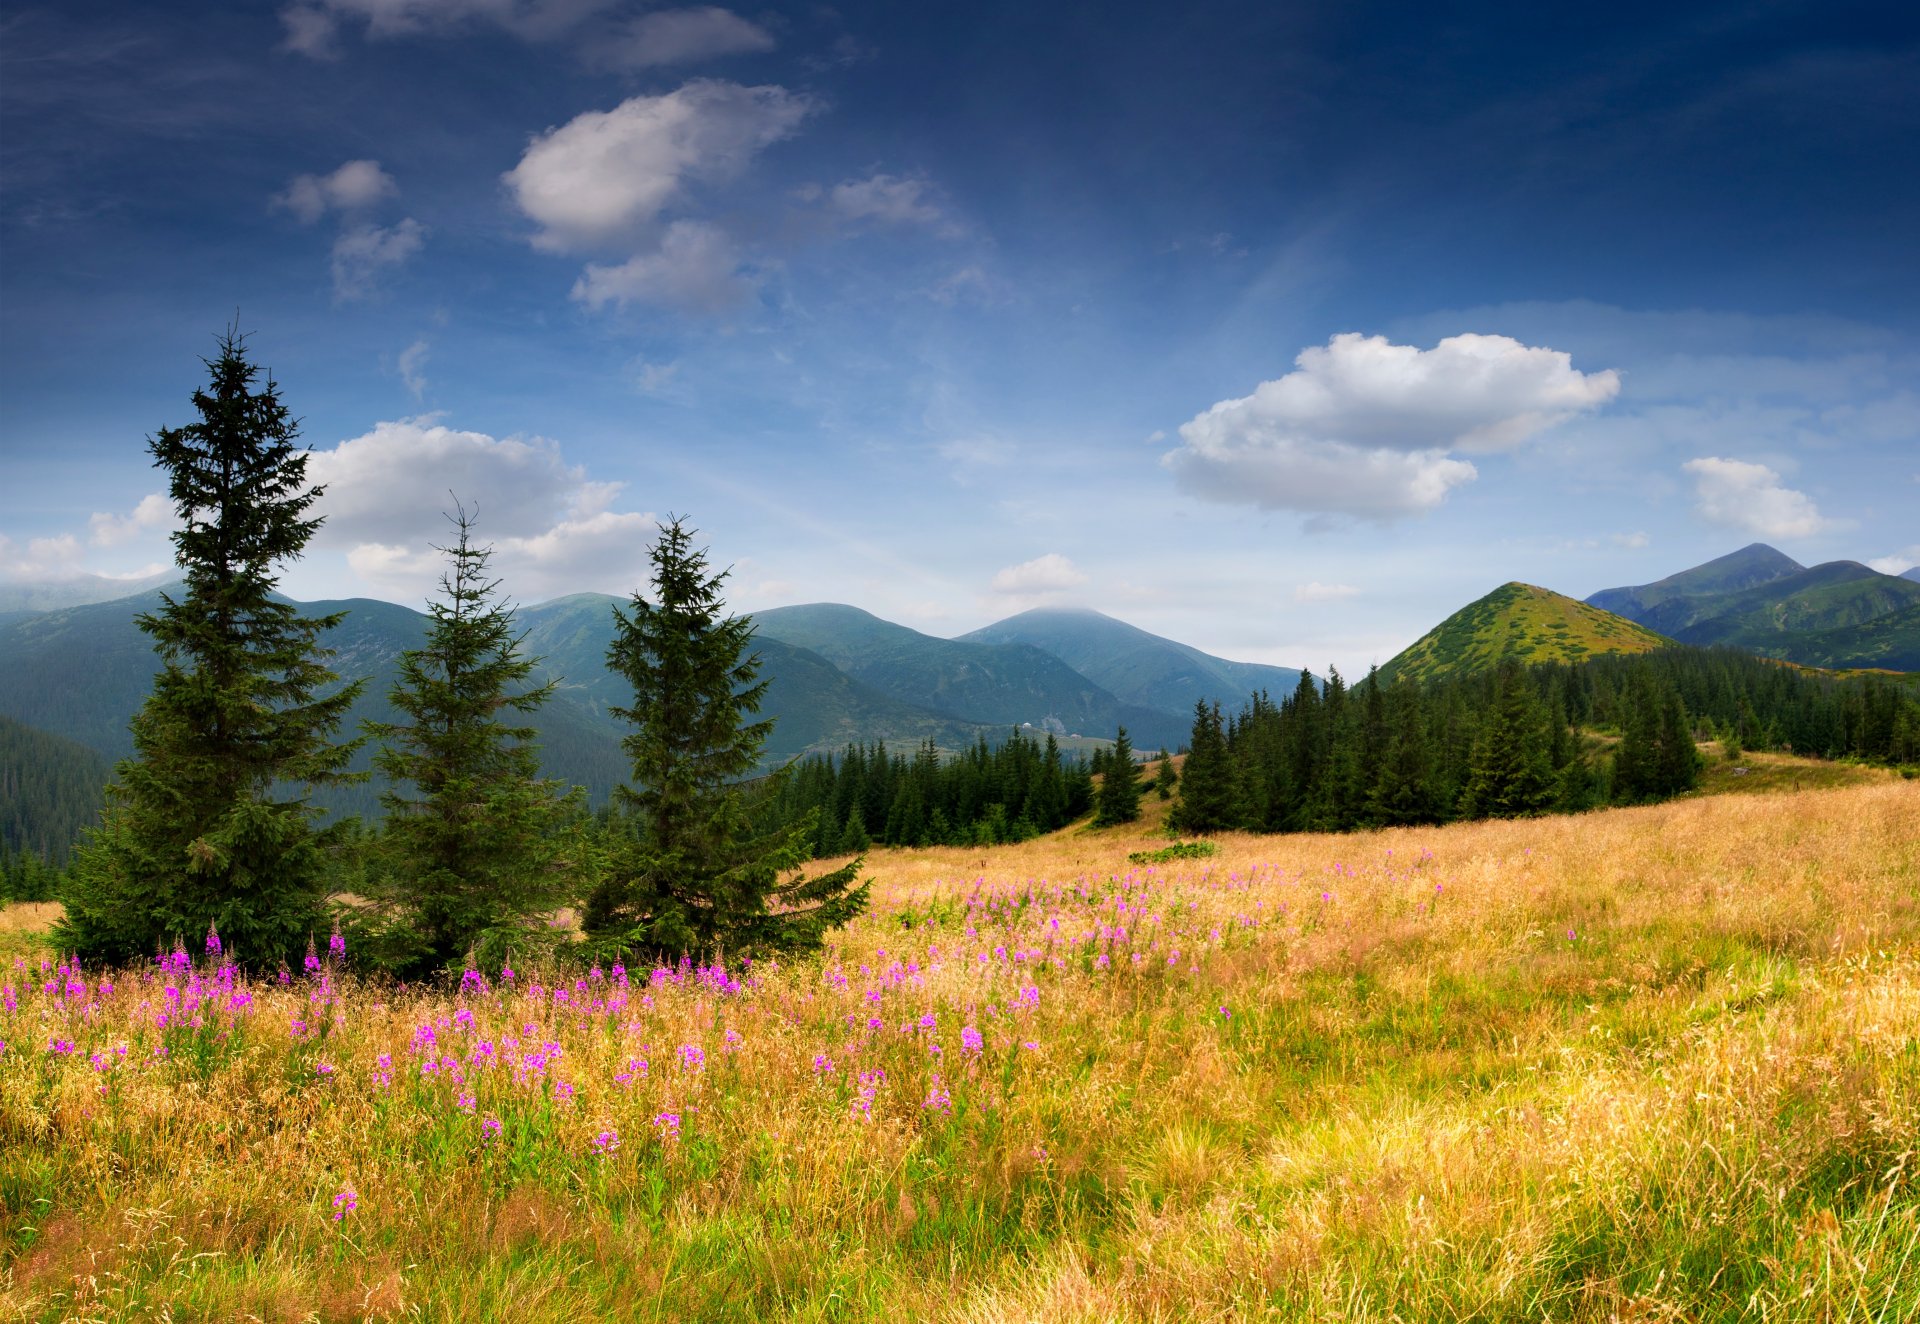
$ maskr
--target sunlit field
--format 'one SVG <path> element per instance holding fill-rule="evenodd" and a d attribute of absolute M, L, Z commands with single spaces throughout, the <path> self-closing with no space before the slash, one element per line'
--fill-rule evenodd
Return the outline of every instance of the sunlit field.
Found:
<path fill-rule="evenodd" d="M 1167 841 L 1149 829 L 1067 832 L 1020 847 L 875 853 L 873 909 L 819 960 L 727 970 L 485 970 L 432 992 L 368 985 L 330 964 L 250 983 L 201 950 L 135 971 L 71 969 L 33 943 L 50 907 L 0 919 L 0 1301 L 19 1319 L 858 1320 L 1908 1320 L 1920 1306 L 1920 784 L 1877 777 L 1840 789 L 1716 796 L 1587 816 L 1331 837 L 1223 837 L 1213 857 L 1130 862 Z"/>

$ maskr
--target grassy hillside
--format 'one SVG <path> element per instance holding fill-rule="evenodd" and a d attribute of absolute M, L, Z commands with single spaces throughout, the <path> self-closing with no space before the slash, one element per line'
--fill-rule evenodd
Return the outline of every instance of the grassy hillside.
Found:
<path fill-rule="evenodd" d="M 1598 653 L 1634 653 L 1650 651 L 1672 642 L 1643 626 L 1543 588 L 1514 582 L 1503 586 L 1457 612 L 1381 668 L 1383 679 L 1404 678 L 1421 681 L 1449 674 L 1490 668 L 1509 655 L 1527 663 L 1570 662 Z"/>
<path fill-rule="evenodd" d="M 330 983 L 316 1034 L 314 988 L 247 985 L 204 1002 L 205 1031 L 155 1021 L 164 996 L 141 975 L 20 981 L 0 1034 L 0 1297 L 10 1318 L 833 1320 L 1114 1323 L 1183 1320 L 1902 1320 L 1920 1313 L 1920 1205 L 1911 1163 L 1920 1123 L 1920 786 L 1896 781 L 1837 791 L 1715 797 L 1603 814 L 1340 837 L 1220 838 L 1213 858 L 1134 866 L 1128 852 L 1165 843 L 1142 833 L 1071 831 L 1021 847 L 876 854 L 874 907 L 823 958 L 760 968 L 734 988 L 663 972 L 646 991 L 543 972 L 473 994 Z"/>
<path fill-rule="evenodd" d="M 1042 649 L 1128 703 L 1169 712 L 1188 719 L 1198 699 L 1218 703 L 1231 710 L 1260 690 L 1278 696 L 1291 692 L 1299 681 L 1299 669 L 1224 660 L 1091 610 L 1042 608 L 1022 613 L 960 637 L 964 640 L 991 643 L 1025 643 Z"/>

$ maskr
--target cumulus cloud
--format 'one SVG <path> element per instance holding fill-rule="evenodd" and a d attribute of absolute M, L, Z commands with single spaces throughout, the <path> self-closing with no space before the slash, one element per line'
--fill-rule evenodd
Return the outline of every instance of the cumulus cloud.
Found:
<path fill-rule="evenodd" d="M 515 597 L 525 600 L 593 588 L 622 592 L 644 578 L 648 543 L 657 525 L 652 514 L 612 510 L 622 485 L 590 480 L 582 468 L 566 464 L 556 443 L 539 438 L 499 437 L 447 427 L 428 417 L 379 423 L 364 435 L 312 453 L 307 476 L 327 489 L 318 506 L 326 520 L 313 542 L 316 548 L 344 551 L 349 566 L 369 584 L 384 591 L 429 594 L 445 561 L 431 544 L 444 541 L 443 513 L 456 497 L 477 514 L 479 539 L 495 547 L 494 567 Z"/>
<path fill-rule="evenodd" d="M 610 303 L 617 305 L 642 304 L 696 312 L 721 312 L 749 300 L 756 287 L 753 279 L 741 270 L 739 252 L 723 230 L 704 222 L 678 219 L 667 228 L 657 251 L 637 255 L 623 263 L 608 265 L 589 263 L 573 288 L 571 297 L 596 309 Z"/>
<path fill-rule="evenodd" d="M 1382 519 L 1424 511 L 1438 505 L 1452 488 L 1477 477 L 1475 466 L 1450 452 L 1485 453 L 1516 449 L 1567 418 L 1602 407 L 1619 393 L 1619 375 L 1611 370 L 1588 373 L 1572 368 L 1569 354 L 1499 336 L 1466 334 L 1442 339 L 1431 351 L 1348 332 L 1298 354 L 1295 371 L 1258 385 L 1251 395 L 1218 403 L 1179 428 L 1183 444 L 1163 458 L 1184 488 L 1203 498 L 1258 506 Z"/>
<path fill-rule="evenodd" d="M 89 542 L 95 547 L 113 547 L 132 540 L 149 531 L 170 528 L 174 521 L 174 506 L 163 494 L 155 493 L 144 496 L 131 512 L 123 516 L 100 512 L 91 515 L 89 521 Z"/>
<path fill-rule="evenodd" d="M 1920 564 L 1920 544 L 1916 544 L 1890 556 L 1870 559 L 1866 563 L 1872 568 L 1884 574 L 1900 575 Z"/>
<path fill-rule="evenodd" d="M 420 251 L 424 244 L 426 228 L 413 218 L 405 218 L 390 227 L 368 224 L 355 226 L 340 234 L 332 248 L 332 277 L 335 302 L 347 302 L 367 298 L 373 294 L 383 273 L 402 264 Z"/>
<path fill-rule="evenodd" d="M 1029 561 L 1002 569 L 994 576 L 991 585 L 994 592 L 1007 595 L 1033 596 L 1066 590 L 1087 582 L 1087 576 L 1067 558 L 1057 553 L 1049 553 Z"/>
<path fill-rule="evenodd" d="M 1803 493 L 1782 485 L 1780 473 L 1766 465 L 1719 457 L 1701 457 L 1687 462 L 1681 467 L 1696 479 L 1696 510 L 1709 521 L 1762 536 L 1783 539 L 1809 537 L 1833 527 L 1833 523 L 1820 515 L 1813 501 Z"/>
<path fill-rule="evenodd" d="M 313 225 L 329 212 L 351 212 L 360 210 L 399 193 L 394 179 L 374 160 L 350 160 L 328 175 L 301 174 L 295 177 L 285 190 L 272 199 L 272 207 L 289 211 L 303 224 Z"/>
<path fill-rule="evenodd" d="M 793 133 L 812 108 L 810 99 L 777 86 L 748 87 L 725 81 L 695 80 L 668 94 L 631 97 L 612 110 L 586 112 L 534 139 L 516 166 L 502 177 L 522 212 L 542 228 L 532 239 L 536 247 L 555 252 L 578 251 L 630 239 L 649 225 L 694 182 L 722 181 L 737 176 L 759 151 Z"/>
<path fill-rule="evenodd" d="M 763 53 L 774 49 L 775 39 L 762 27 L 716 5 L 647 12 L 621 26 L 612 37 L 593 43 L 588 56 L 589 63 L 600 68 L 637 69 L 689 63 L 730 55 Z"/>
<path fill-rule="evenodd" d="M 937 225 L 945 221 L 945 214 L 933 200 L 931 185 L 924 179 L 877 173 L 865 179 L 845 181 L 833 187 L 827 195 L 828 203 L 837 214 L 850 221 L 866 221 L 894 225 Z"/>
<path fill-rule="evenodd" d="M 73 534 L 28 539 L 24 549 L 4 535 L 0 535 L 0 576 L 15 582 L 44 583 L 71 580 L 87 573 L 81 564 L 84 553 L 79 539 Z"/>
<path fill-rule="evenodd" d="M 1299 604 L 1321 604 L 1346 600 L 1356 596 L 1361 592 L 1357 587 L 1341 583 L 1327 584 L 1316 581 L 1296 586 L 1292 599 Z"/>

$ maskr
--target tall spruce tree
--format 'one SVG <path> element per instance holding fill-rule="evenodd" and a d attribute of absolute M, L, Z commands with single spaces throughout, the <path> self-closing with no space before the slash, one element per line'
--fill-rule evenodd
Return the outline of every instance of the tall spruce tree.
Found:
<path fill-rule="evenodd" d="M 96 959 L 125 960 L 216 926 L 229 950 L 250 966 L 272 966 L 300 951 L 323 920 L 323 833 L 306 791 L 351 777 L 344 768 L 360 742 L 332 739 L 360 687 L 337 688 L 319 637 L 345 614 L 307 617 L 273 595 L 280 565 L 297 558 L 322 521 L 307 514 L 323 489 L 306 486 L 307 453 L 296 447 L 297 426 L 270 378 L 257 390 L 260 369 L 248 359 L 243 338 L 230 329 L 207 364 L 211 381 L 192 397 L 200 421 L 157 433 L 148 443 L 182 527 L 172 536 L 185 590 L 137 623 L 152 638 L 164 664 L 131 727 L 136 754 L 118 764 L 100 825 L 75 859 L 55 940 L 63 949 Z"/>
<path fill-rule="evenodd" d="M 508 955 L 528 919 L 565 903 L 569 881 L 561 861 L 567 843 L 562 824 L 581 796 L 541 777 L 533 727 L 508 724 L 507 715 L 532 713 L 548 700 L 557 682 L 520 689 L 538 662 L 520 652 L 511 609 L 498 600 L 499 582 L 486 575 L 492 548 L 472 544 L 473 517 L 456 503 L 454 543 L 440 549 L 448 560 L 423 647 L 403 653 L 390 699 L 405 721 L 366 724 L 367 732 L 385 743 L 374 764 L 395 786 L 381 797 L 387 816 L 379 854 L 386 873 L 382 899 L 394 909 L 397 967 L 411 975 L 449 966 L 472 949 L 490 965 Z"/>
<path fill-rule="evenodd" d="M 1219 705 L 1197 700 L 1189 750 L 1180 780 L 1179 796 L 1170 814 L 1170 826 L 1178 831 L 1200 834 L 1222 831 L 1236 826 L 1237 791 Z"/>
<path fill-rule="evenodd" d="M 1552 806 L 1557 789 L 1550 753 L 1551 743 L 1544 716 L 1529 679 L 1516 659 L 1504 658 L 1496 675 L 1492 709 L 1484 722 L 1471 763 L 1461 811 L 1464 817 L 1517 817 L 1544 813 Z"/>
<path fill-rule="evenodd" d="M 1113 826 L 1138 820 L 1140 816 L 1140 793 L 1139 774 L 1126 728 L 1122 726 L 1117 729 L 1116 739 L 1106 759 L 1104 777 L 1098 792 L 1094 825 L 1098 827 Z"/>
<path fill-rule="evenodd" d="M 812 818 L 757 834 L 752 831 L 747 793 L 740 782 L 757 767 L 772 721 L 751 721 L 766 693 L 758 656 L 745 654 L 754 632 L 750 618 L 725 616 L 720 590 L 727 572 L 709 573 L 705 552 L 692 546 L 692 531 L 678 518 L 663 528 L 651 552 L 653 602 L 636 590 L 625 614 L 615 607 L 616 632 L 607 665 L 633 685 L 633 705 L 612 710 L 634 728 L 621 744 L 633 761 L 633 786 L 616 787 L 617 797 L 634 819 L 632 831 L 587 900 L 583 926 L 601 946 L 665 959 L 816 949 L 827 932 L 858 915 L 867 902 L 868 886 L 857 881 L 862 859 L 808 879 L 799 871 L 815 832 Z"/>

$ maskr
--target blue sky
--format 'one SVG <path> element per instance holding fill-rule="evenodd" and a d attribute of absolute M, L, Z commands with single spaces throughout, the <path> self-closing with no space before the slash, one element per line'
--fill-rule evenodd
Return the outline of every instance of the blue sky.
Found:
<path fill-rule="evenodd" d="M 474 505 L 515 598 L 638 587 L 653 516 L 686 514 L 733 575 L 738 609 L 835 599 L 944 635 L 1042 603 L 1082 603 L 1230 657 L 1358 672 L 1508 578 L 1577 594 L 1648 580 L 1762 539 L 1803 561 L 1920 562 L 1920 16 L 1893 4 L 1531 5 L 1039 5 L 639 6 L 617 0 L 307 0 L 282 6 L 7 5 L 0 43 L 0 580 L 135 574 L 171 558 L 145 436 L 186 420 L 201 357 L 236 311 L 313 446 L 330 522 L 285 585 L 299 596 L 425 597 L 450 490 Z"/>

